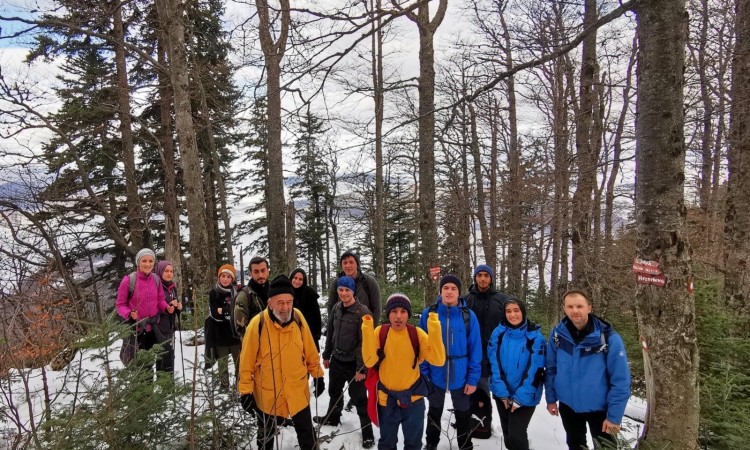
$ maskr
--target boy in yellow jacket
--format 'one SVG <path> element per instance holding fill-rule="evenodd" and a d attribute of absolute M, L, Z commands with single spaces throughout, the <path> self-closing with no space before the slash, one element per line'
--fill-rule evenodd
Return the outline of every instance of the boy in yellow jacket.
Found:
<path fill-rule="evenodd" d="M 404 450 L 417 450 L 421 449 L 424 426 L 425 406 L 424 397 L 429 394 L 429 385 L 421 376 L 418 364 L 425 360 L 434 365 L 441 366 L 445 363 L 445 349 L 442 339 L 441 326 L 436 313 L 430 313 L 427 323 L 428 334 L 407 322 L 412 313 L 411 302 L 407 296 L 398 292 L 388 298 L 385 310 L 389 322 L 373 330 L 373 321 L 371 316 L 364 316 L 362 327 L 362 349 L 363 361 L 368 368 L 379 365 L 379 382 L 377 387 L 378 401 L 378 416 L 380 424 L 380 438 L 377 449 L 396 449 L 398 438 L 398 430 L 400 425 L 404 436 Z"/>

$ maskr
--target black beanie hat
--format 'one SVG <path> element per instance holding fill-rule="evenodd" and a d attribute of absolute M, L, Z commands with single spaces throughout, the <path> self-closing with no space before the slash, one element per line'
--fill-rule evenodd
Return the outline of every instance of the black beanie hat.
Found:
<path fill-rule="evenodd" d="M 294 290 L 292 285 L 289 279 L 286 275 L 282 274 L 274 278 L 269 287 L 269 293 L 268 298 L 270 299 L 277 295 L 283 294 L 287 294 L 294 295 Z"/>
<path fill-rule="evenodd" d="M 394 308 L 399 307 L 403 308 L 408 311 L 408 316 L 411 317 L 412 313 L 411 301 L 405 294 L 401 293 L 395 293 L 388 297 L 385 308 L 386 318 Z"/>
<path fill-rule="evenodd" d="M 460 294 L 461 289 L 461 283 L 459 279 L 459 278 L 452 274 L 448 274 L 444 276 L 443 276 L 439 284 L 439 289 L 442 290 L 442 288 L 445 284 L 450 283 L 455 284 L 457 287 Z"/>

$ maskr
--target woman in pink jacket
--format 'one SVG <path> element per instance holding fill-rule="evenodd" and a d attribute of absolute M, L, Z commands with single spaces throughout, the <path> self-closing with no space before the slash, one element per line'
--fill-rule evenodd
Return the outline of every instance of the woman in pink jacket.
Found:
<path fill-rule="evenodd" d="M 160 312 L 174 313 L 174 307 L 167 304 L 165 300 L 165 296 L 160 277 L 153 272 L 155 264 L 155 254 L 152 249 L 144 248 L 137 253 L 135 258 L 136 264 L 136 271 L 124 277 L 119 286 L 117 293 L 116 307 L 118 315 L 126 322 L 135 325 L 135 331 L 137 346 L 136 350 L 146 350 L 152 348 L 158 341 L 155 331 Z"/>

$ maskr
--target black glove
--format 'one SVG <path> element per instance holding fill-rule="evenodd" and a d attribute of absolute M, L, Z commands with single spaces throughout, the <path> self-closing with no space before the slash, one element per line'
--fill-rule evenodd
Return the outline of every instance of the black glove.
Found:
<path fill-rule="evenodd" d="M 256 405 L 254 398 L 252 394 L 243 394 L 240 398 L 243 409 L 248 413 L 253 414 L 255 413 Z"/>
<path fill-rule="evenodd" d="M 317 399 L 325 390 L 325 382 L 323 377 L 319 377 L 314 379 L 314 395 Z"/>

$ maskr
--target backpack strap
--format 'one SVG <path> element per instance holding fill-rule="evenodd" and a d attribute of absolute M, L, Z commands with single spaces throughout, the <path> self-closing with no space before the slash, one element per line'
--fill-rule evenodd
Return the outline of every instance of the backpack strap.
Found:
<path fill-rule="evenodd" d="M 418 332 L 415 326 L 407 323 L 407 330 L 413 350 L 415 355 L 413 360 L 412 369 L 416 368 L 420 353 L 420 348 Z M 378 369 L 385 356 L 384 349 L 388 333 L 391 327 L 390 324 L 384 324 L 380 326 L 379 337 L 380 347 L 378 350 L 378 361 L 373 367 Z"/>
<path fill-rule="evenodd" d="M 137 279 L 137 275 L 135 271 L 128 275 L 129 279 L 128 300 L 132 299 L 136 285 Z M 161 280 L 156 273 L 151 272 L 151 277 L 154 282 L 157 289 L 161 289 Z"/>
<path fill-rule="evenodd" d="M 137 280 L 136 272 L 132 272 L 128 275 L 129 279 L 128 300 L 132 298 L 135 288 Z"/>
<path fill-rule="evenodd" d="M 420 347 L 418 333 L 416 327 L 410 324 L 407 324 L 407 329 L 412 346 L 415 354 L 412 369 L 416 368 L 419 357 L 420 351 Z"/>
<path fill-rule="evenodd" d="M 260 337 L 264 322 L 264 315 L 262 311 L 259 314 L 260 317 L 259 322 L 258 331 L 259 337 Z M 302 326 L 302 324 L 301 320 L 297 315 L 292 312 L 292 317 L 295 322 L 301 330 Z M 270 315 L 273 312 L 269 312 Z"/>

